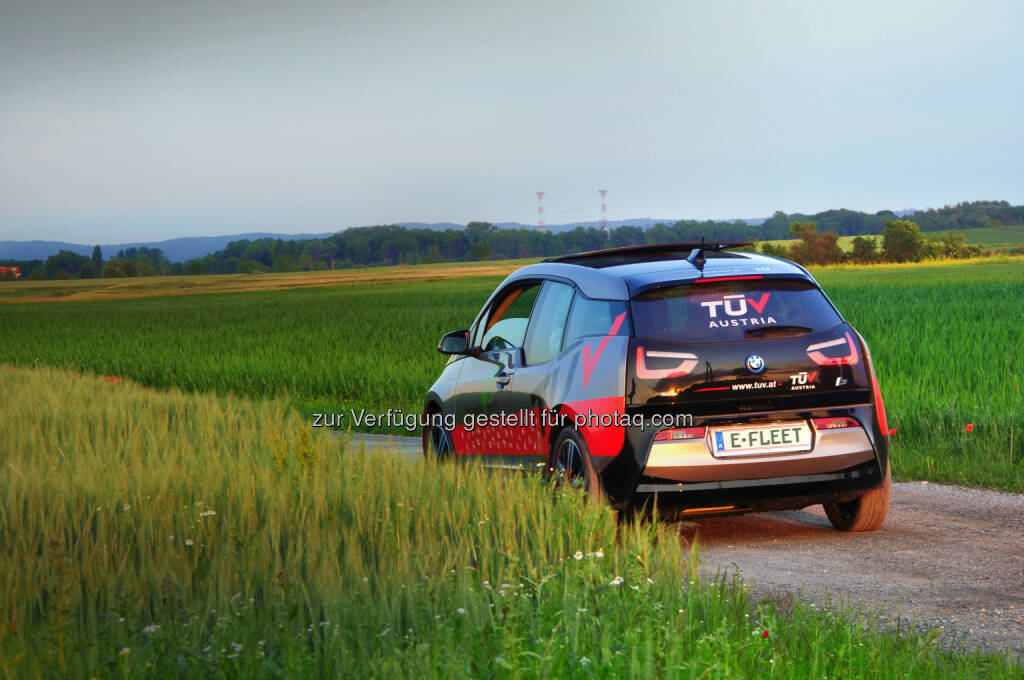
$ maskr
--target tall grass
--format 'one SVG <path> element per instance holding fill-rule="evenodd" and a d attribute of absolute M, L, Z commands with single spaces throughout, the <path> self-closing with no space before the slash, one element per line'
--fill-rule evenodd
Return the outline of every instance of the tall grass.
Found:
<path fill-rule="evenodd" d="M 1020 669 L 1000 657 L 943 653 L 931 636 L 886 636 L 845 618 L 772 603 L 751 604 L 742 587 L 696 580 L 695 557 L 669 527 L 653 524 L 618 526 L 610 510 L 530 478 L 488 475 L 476 468 L 441 466 L 349 450 L 343 439 L 312 436 L 307 424 L 276 403 L 165 392 L 52 369 L 5 369 L 0 370 L 0 668 L 6 677 L 355 677 L 951 677 L 1012 677 Z"/>
<path fill-rule="evenodd" d="M 45 364 L 134 379 L 150 386 L 283 400 L 305 413 L 398 408 L 413 414 L 420 410 L 424 393 L 444 365 L 435 343 L 444 332 L 468 326 L 500 276 L 451 281 L 67 303 L 0 305 L 0 362 L 25 366 Z M 979 485 L 1024 492 L 1024 448 L 1021 423 L 1024 412 L 1021 301 L 1024 296 L 1024 266 L 1018 258 L 1011 262 L 982 261 L 962 264 L 826 269 L 816 273 L 829 296 L 870 343 L 893 427 L 895 477 Z"/>
<path fill-rule="evenodd" d="M 925 267 L 899 267 L 819 272 L 817 277 L 839 308 L 869 341 L 887 406 L 890 426 L 897 431 L 892 439 L 894 472 L 898 477 L 981 485 L 1019 492 L 1024 490 L 1024 354 L 1020 351 L 1024 337 L 1024 264 L 980 264 Z"/>

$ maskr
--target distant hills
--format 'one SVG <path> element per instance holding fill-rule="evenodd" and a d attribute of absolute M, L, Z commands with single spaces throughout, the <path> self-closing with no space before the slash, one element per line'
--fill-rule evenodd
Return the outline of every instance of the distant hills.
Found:
<path fill-rule="evenodd" d="M 134 247 L 159 248 L 171 262 L 183 262 L 201 257 L 224 248 L 230 242 L 244 239 L 253 240 L 265 238 L 281 238 L 287 240 L 322 238 L 331 235 L 335 232 L 320 234 L 279 234 L 259 232 L 254 232 L 223 236 L 184 237 L 161 241 L 123 243 L 119 244 L 100 244 L 104 258 L 111 258 L 119 251 Z M 22 260 L 45 259 L 61 250 L 66 250 L 82 255 L 91 256 L 95 244 L 84 244 L 55 241 L 19 241 L 8 240 L 0 242 L 0 259 Z"/>
<path fill-rule="evenodd" d="M 829 210 L 813 214 L 787 214 L 779 212 L 768 218 L 699 221 L 643 218 L 608 221 L 611 230 L 628 225 L 646 230 L 659 224 L 681 227 L 691 236 L 705 234 L 711 237 L 727 235 L 760 240 L 788 237 L 790 224 L 795 221 L 814 221 L 821 231 L 834 230 L 838 235 L 880 234 L 885 221 L 904 216 L 919 224 L 922 231 L 977 228 L 1024 223 L 1024 206 L 1013 206 L 1005 201 L 975 201 L 949 205 L 939 209 L 882 211 L 873 214 L 843 209 Z M 225 249 L 229 243 L 244 240 L 279 239 L 283 241 L 325 239 L 348 231 L 343 229 L 336 232 L 288 234 L 265 232 L 254 232 L 217 236 L 187 237 L 158 241 L 100 244 L 104 258 L 114 257 L 119 250 L 144 247 L 160 249 L 168 261 L 182 263 L 202 258 Z M 64 249 L 86 257 L 92 254 L 93 244 L 35 240 L 31 241 L 0 240 L 0 261 L 44 260 Z M 411 230 L 427 230 L 435 232 L 464 229 L 465 225 L 450 223 L 403 222 L 396 225 Z M 545 225 L 544 230 L 550 237 L 560 236 L 580 227 L 600 227 L 601 221 L 595 220 L 556 225 Z M 523 229 L 536 233 L 537 225 L 503 221 L 494 225 L 503 230 Z M 666 233 L 657 238 L 667 238 Z"/>
<path fill-rule="evenodd" d="M 119 251 L 134 247 L 159 248 L 170 262 L 185 262 L 203 257 L 224 248 L 231 242 L 245 239 L 252 241 L 266 238 L 292 240 L 326 238 L 338 232 L 290 234 L 263 232 L 251 232 L 222 236 L 184 237 L 159 241 L 100 244 L 104 258 L 111 258 Z M 26 241 L 0 240 L 0 260 L 44 260 L 64 249 L 81 255 L 91 256 L 95 244 L 88 244 L 38 240 Z M 433 231 L 458 230 L 464 229 L 466 225 L 451 223 L 434 223 L 406 222 L 398 224 L 409 229 L 428 229 Z M 642 219 L 608 221 L 610 228 L 628 225 L 646 227 L 659 223 L 674 223 L 671 219 L 658 220 L 646 218 Z M 545 230 L 554 233 L 570 230 L 580 226 L 600 226 L 599 220 L 562 225 L 546 225 Z M 537 226 L 513 222 L 504 222 L 495 224 L 502 229 L 535 228 Z M 758 224 L 763 220 L 749 222 Z"/>

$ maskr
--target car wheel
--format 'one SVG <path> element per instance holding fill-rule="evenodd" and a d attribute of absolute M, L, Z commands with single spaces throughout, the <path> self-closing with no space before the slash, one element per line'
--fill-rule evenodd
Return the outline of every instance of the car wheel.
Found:
<path fill-rule="evenodd" d="M 548 467 L 549 473 L 560 483 L 583 490 L 591 499 L 600 500 L 603 496 L 600 482 L 592 463 L 587 445 L 580 434 L 572 429 L 565 429 L 559 434 L 552 448 L 552 452 Z"/>
<path fill-rule="evenodd" d="M 433 425 L 426 428 L 423 438 L 423 448 L 425 457 L 429 460 L 446 461 L 454 460 L 455 452 L 452 437 L 450 432 L 440 425 Z"/>
<path fill-rule="evenodd" d="M 865 493 L 852 501 L 827 503 L 823 504 L 824 509 L 828 518 L 835 528 L 844 531 L 859 532 L 876 530 L 881 526 L 886 518 L 890 503 L 891 493 L 891 480 L 890 469 L 888 461 L 882 485 Z"/>

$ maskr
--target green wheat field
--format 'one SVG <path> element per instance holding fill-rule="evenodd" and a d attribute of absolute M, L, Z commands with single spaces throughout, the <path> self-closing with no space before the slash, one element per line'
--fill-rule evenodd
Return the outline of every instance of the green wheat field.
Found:
<path fill-rule="evenodd" d="M 853 611 L 816 612 L 796 601 L 754 600 L 733 576 L 702 583 L 697 576 L 699 546 L 681 541 L 678 527 L 653 521 L 620 524 L 611 510 L 533 477 L 488 474 L 474 466 L 443 466 L 360 450 L 350 439 L 309 428 L 310 411 L 349 408 L 419 410 L 423 393 L 444 362 L 434 349 L 442 332 L 467 326 L 500 276 L 460 280 L 0 306 L 0 677 L 310 677 L 549 678 L 553 677 L 1020 678 L 1021 666 L 1004 656 L 948 651 L 936 635 L 891 631 Z M 845 268 L 815 272 L 825 290 L 871 345 L 894 429 L 892 462 L 897 476 L 1024 491 L 1021 304 L 1024 264 L 1005 261 L 932 266 Z"/>
<path fill-rule="evenodd" d="M 305 414 L 366 408 L 369 413 L 395 408 L 419 414 L 425 392 L 445 364 L 435 348 L 442 333 L 467 327 L 502 276 L 442 281 L 109 300 L 0 305 L 0 364 L 23 366 L 48 365 L 133 380 L 157 388 L 283 401 Z M 898 479 L 924 479 L 1024 492 L 1024 323 L 1024 258 L 963 264 L 836 268 L 815 272 L 830 298 L 868 341 L 875 361 L 894 434 L 893 471 Z"/>

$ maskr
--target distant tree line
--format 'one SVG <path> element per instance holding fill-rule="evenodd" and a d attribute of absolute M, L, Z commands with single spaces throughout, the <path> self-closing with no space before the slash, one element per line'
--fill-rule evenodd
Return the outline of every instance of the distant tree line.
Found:
<path fill-rule="evenodd" d="M 1024 224 L 1024 206 L 1012 206 L 1006 201 L 976 201 L 960 203 L 938 209 L 930 208 L 900 215 L 888 210 L 871 214 L 842 209 L 826 211 L 812 215 L 798 213 L 786 215 L 777 211 L 770 221 L 774 222 L 773 229 L 798 222 L 814 222 L 821 232 L 834 231 L 838 236 L 881 235 L 887 223 L 900 219 L 916 223 L 921 231 L 942 231 Z M 765 236 L 758 240 L 772 240 L 786 238 L 786 236 Z"/>
<path fill-rule="evenodd" d="M 827 265 L 847 262 L 863 264 L 883 262 L 908 262 L 939 258 L 960 259 L 982 255 L 982 246 L 966 244 L 963 234 L 949 232 L 939 235 L 927 236 L 921 232 L 918 225 L 908 220 L 891 220 L 886 222 L 880 238 L 873 236 L 854 236 L 851 252 L 844 252 L 838 245 L 838 235 L 832 230 L 820 232 L 814 222 L 796 222 L 791 227 L 791 235 L 800 240 L 790 246 L 776 245 L 769 243 L 760 244 L 762 252 L 786 258 L 807 265 Z"/>
<path fill-rule="evenodd" d="M 11 265 L 20 267 L 23 277 L 32 280 L 54 279 L 58 280 L 67 279 L 119 278 L 128 277 L 165 275 L 187 273 L 183 263 L 170 263 L 159 248 L 135 247 L 119 250 L 115 257 L 105 260 L 100 246 L 96 244 L 90 257 L 66 250 L 62 250 L 45 260 L 0 260 L 0 266 Z"/>
<path fill-rule="evenodd" d="M 445 230 L 413 229 L 393 225 L 352 228 L 321 239 L 285 240 L 272 238 L 234 241 L 215 253 L 184 263 L 170 263 L 159 249 L 142 247 L 122 250 L 106 261 L 97 245 L 90 258 L 63 250 L 45 260 L 0 260 L 0 265 L 19 266 L 23 277 L 48 279 L 149 276 L 167 274 L 217 274 L 302 271 L 377 265 L 414 264 L 453 261 L 547 257 L 610 247 L 701 240 L 735 240 L 764 241 L 797 238 L 801 241 L 789 249 L 765 245 L 766 250 L 812 265 L 843 261 L 902 261 L 940 256 L 960 257 L 973 251 L 957 236 L 928 237 L 920 232 L 1024 224 L 1024 206 L 1011 206 L 1007 201 L 976 201 L 910 213 L 902 217 L 889 210 L 871 214 L 848 210 L 830 210 L 812 215 L 777 213 L 762 223 L 684 220 L 650 227 L 622 226 L 607 233 L 593 227 L 582 227 L 556 233 L 532 229 L 501 229 L 487 222 L 470 222 L 466 228 Z M 842 235 L 858 236 L 849 257 L 838 248 L 835 239 Z M 890 225 L 914 224 L 916 236 L 897 235 L 910 228 Z M 911 244 L 906 251 L 896 245 L 902 239 Z"/>

